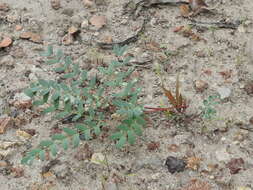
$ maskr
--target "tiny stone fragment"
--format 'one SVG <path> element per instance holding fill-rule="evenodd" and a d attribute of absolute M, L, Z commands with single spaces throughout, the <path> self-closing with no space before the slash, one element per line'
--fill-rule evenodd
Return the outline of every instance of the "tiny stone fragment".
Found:
<path fill-rule="evenodd" d="M 230 171 L 231 174 L 236 174 L 243 168 L 244 160 L 242 158 L 238 158 L 236 159 L 231 159 L 226 165 L 226 167 L 228 167 Z"/>
<path fill-rule="evenodd" d="M 208 88 L 208 83 L 207 83 L 202 80 L 196 80 L 194 84 L 194 86 L 196 91 L 201 93 Z"/>
<path fill-rule="evenodd" d="M 248 81 L 244 87 L 244 91 L 245 90 L 247 94 L 252 96 L 253 94 L 253 81 L 249 81 L 249 83 Z"/>
<path fill-rule="evenodd" d="M 175 157 L 171 156 L 169 156 L 166 160 L 165 166 L 166 165 L 170 173 L 173 174 L 176 172 L 180 172 L 184 171 L 187 164 L 186 163 L 183 159 L 179 159 Z"/>
<path fill-rule="evenodd" d="M 12 43 L 12 39 L 10 37 L 7 37 L 3 38 L 3 39 L 0 43 L 0 48 L 4 48 L 10 46 Z"/>
<path fill-rule="evenodd" d="M 61 7 L 60 0 L 51 0 L 51 4 L 52 8 L 56 10 L 61 9 L 59 8 Z"/>
<path fill-rule="evenodd" d="M 6 3 L 0 3 L 0 11 L 7 12 L 10 10 L 9 5 Z"/>
<path fill-rule="evenodd" d="M 0 118 L 0 134 L 1 134 L 5 133 L 7 126 L 8 128 L 11 124 L 12 126 L 12 121 L 11 117 L 3 117 L 5 118 Z"/>

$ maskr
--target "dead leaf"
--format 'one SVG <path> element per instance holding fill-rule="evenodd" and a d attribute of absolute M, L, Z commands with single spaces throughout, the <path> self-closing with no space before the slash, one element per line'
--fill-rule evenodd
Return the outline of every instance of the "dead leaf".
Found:
<path fill-rule="evenodd" d="M 147 148 L 149 151 L 153 151 L 159 149 L 160 145 L 160 143 L 159 142 L 155 142 L 153 141 L 147 144 Z"/>
<path fill-rule="evenodd" d="M 150 50 L 156 52 L 160 52 L 161 50 L 159 43 L 152 41 L 145 44 L 147 50 Z"/>
<path fill-rule="evenodd" d="M 202 159 L 194 156 L 192 157 L 187 158 L 187 166 L 186 167 L 193 170 L 197 170 L 199 167 L 200 163 L 202 160 Z"/>
<path fill-rule="evenodd" d="M 4 48 L 10 46 L 12 43 L 12 39 L 8 37 L 3 37 L 5 38 L 1 41 L 0 46 L 0 48 Z"/>
<path fill-rule="evenodd" d="M 22 39 L 28 39 L 33 42 L 38 43 L 42 43 L 42 39 L 40 35 L 36 33 L 30 32 L 25 32 L 21 34 L 20 37 Z"/>
<path fill-rule="evenodd" d="M 68 29 L 68 33 L 72 35 L 73 35 L 78 32 L 78 28 L 74 27 L 76 26 L 72 26 Z"/>
<path fill-rule="evenodd" d="M 30 40 L 33 42 L 38 43 L 42 43 L 42 39 L 40 35 L 35 33 L 32 33 Z"/>
<path fill-rule="evenodd" d="M 80 148 L 77 152 L 74 157 L 79 161 L 88 159 L 90 160 L 94 152 L 89 146 L 86 142 L 86 144 Z"/>
<path fill-rule="evenodd" d="M 107 35 L 107 36 L 104 37 L 102 41 L 105 43 L 112 43 L 113 41 L 112 36 Z"/>
<path fill-rule="evenodd" d="M 213 75 L 212 74 L 212 71 L 208 69 L 204 70 L 202 70 L 203 73 L 209 76 Z"/>
<path fill-rule="evenodd" d="M 53 176 L 55 175 L 51 172 L 49 171 L 47 172 L 42 174 L 42 175 L 44 178 L 48 178 Z"/>
<path fill-rule="evenodd" d="M 16 131 L 16 135 L 19 136 L 23 137 L 27 139 L 29 139 L 33 136 L 31 135 L 25 131 L 19 129 Z"/>
<path fill-rule="evenodd" d="M 62 39 L 62 43 L 65 45 L 71 45 L 74 41 L 74 37 L 72 35 L 68 34 L 66 34 Z"/>
<path fill-rule="evenodd" d="M 219 72 L 220 75 L 226 80 L 230 78 L 231 78 L 232 74 L 232 70 L 230 69 L 231 70 L 223 71 Z"/>
<path fill-rule="evenodd" d="M 244 160 L 241 158 L 237 158 L 239 159 L 231 159 L 226 165 L 227 168 L 229 168 L 231 174 L 237 174 L 242 168 L 243 170 Z"/>
<path fill-rule="evenodd" d="M 22 30 L 22 26 L 20 25 L 16 25 L 15 28 L 16 31 L 18 31 Z"/>
<path fill-rule="evenodd" d="M 9 127 L 12 123 L 12 118 L 10 117 L 4 117 L 6 118 L 1 118 L 0 121 L 0 134 L 6 133 L 5 132 L 7 127 Z"/>
<path fill-rule="evenodd" d="M 170 150 L 168 151 L 177 152 L 179 151 L 179 146 L 175 144 L 170 144 L 172 145 L 169 145 L 168 149 Z"/>
<path fill-rule="evenodd" d="M 0 11 L 8 12 L 10 9 L 8 4 L 6 3 L 0 3 Z"/>
<path fill-rule="evenodd" d="M 91 7 L 95 4 L 93 0 L 83 0 L 83 3 L 85 7 Z"/>
<path fill-rule="evenodd" d="M 201 93 L 205 91 L 208 87 L 208 83 L 202 80 L 196 80 L 194 83 L 194 87 L 197 92 Z"/>
<path fill-rule="evenodd" d="M 23 39 L 30 39 L 32 34 L 32 32 L 24 32 L 20 34 L 20 38 Z"/>
<path fill-rule="evenodd" d="M 190 7 L 187 5 L 184 4 L 179 7 L 180 9 L 181 16 L 186 17 L 188 17 L 190 14 Z"/>
<path fill-rule="evenodd" d="M 61 6 L 60 1 L 61 0 L 51 0 L 51 7 L 56 10 L 60 9 Z"/>
<path fill-rule="evenodd" d="M 167 97 L 170 103 L 176 108 L 177 106 L 177 102 L 173 95 L 172 94 L 170 90 L 167 90 L 163 85 L 162 87 L 164 92 L 166 97 Z"/>
<path fill-rule="evenodd" d="M 36 134 L 36 130 L 34 129 L 24 129 L 24 131 L 32 136 L 34 136 Z"/>
<path fill-rule="evenodd" d="M 98 29 L 102 28 L 105 24 L 106 26 L 106 17 L 105 16 L 101 16 L 95 15 L 91 17 L 89 21 L 90 23 Z"/>
<path fill-rule="evenodd" d="M 11 168 L 12 174 L 15 178 L 18 178 L 24 176 L 24 169 L 19 167 L 13 167 L 15 168 Z"/>
<path fill-rule="evenodd" d="M 195 179 L 191 180 L 189 184 L 179 190 L 211 190 L 211 188 L 210 184 L 209 184 L 206 182 Z"/>
<path fill-rule="evenodd" d="M 173 32 L 177 32 L 181 31 L 184 27 L 185 26 L 180 26 L 176 27 L 173 31 Z"/>
<path fill-rule="evenodd" d="M 20 100 L 22 101 L 17 100 L 15 101 L 14 101 L 13 105 L 15 106 L 13 107 L 17 107 L 16 108 L 25 110 L 26 109 L 30 109 L 32 106 L 32 100 Z"/>
<path fill-rule="evenodd" d="M 198 41 L 202 40 L 206 42 L 206 40 L 198 35 L 192 31 L 190 26 L 181 26 L 177 27 L 175 30 L 174 28 L 174 32 L 181 32 L 179 33 L 185 37 L 189 38 L 193 40 Z"/>
<path fill-rule="evenodd" d="M 191 10 L 195 12 L 204 7 L 208 7 L 206 3 L 205 4 L 204 0 L 189 0 L 189 3 L 191 9 L 193 9 Z"/>
<path fill-rule="evenodd" d="M 22 143 L 17 141 L 0 141 L 0 149 L 5 150 L 10 149 L 8 148 L 13 148 L 13 147 L 22 145 Z"/>
<path fill-rule="evenodd" d="M 0 167 L 7 167 L 8 165 L 8 163 L 6 161 L 2 160 L 0 160 Z"/>
<path fill-rule="evenodd" d="M 252 96 L 253 94 L 253 81 L 250 81 L 246 83 L 244 87 L 244 89 L 248 95 Z"/>

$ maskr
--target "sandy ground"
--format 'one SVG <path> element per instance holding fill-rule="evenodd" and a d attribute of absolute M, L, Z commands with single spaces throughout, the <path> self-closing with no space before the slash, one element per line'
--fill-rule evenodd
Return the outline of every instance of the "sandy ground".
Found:
<path fill-rule="evenodd" d="M 98 0 L 94 1 L 70 0 L 61 0 L 59 9 L 55 10 L 49 0 L 0 0 L 0 35 L 1 39 L 7 36 L 12 38 L 13 42 L 9 47 L 0 48 L 0 117 L 4 118 L 8 116 L 16 119 L 20 122 L 0 135 L 1 154 L 0 169 L 0 190 L 44 189 L 77 190 L 207 190 L 253 190 L 253 125 L 250 119 L 253 115 L 252 83 L 253 77 L 253 0 L 207 0 L 206 3 L 211 7 L 216 6 L 214 14 L 202 13 L 193 18 L 200 22 L 216 22 L 223 21 L 241 24 L 233 29 L 209 27 L 192 27 L 192 31 L 201 38 L 197 41 L 192 36 L 188 37 L 174 31 L 177 27 L 189 25 L 191 20 L 181 17 L 178 6 L 168 5 L 146 8 L 140 12 L 140 16 L 136 20 L 129 14 L 123 14 L 125 5 L 129 0 Z M 159 84 L 159 78 L 153 70 L 158 63 L 163 67 L 166 87 L 175 87 L 176 76 L 180 71 L 180 80 L 182 92 L 189 104 L 186 115 L 198 115 L 204 100 L 210 96 L 219 94 L 222 98 L 214 108 L 218 114 L 210 120 L 201 118 L 182 121 L 157 113 L 149 115 L 151 124 L 145 131 L 142 138 L 133 146 L 119 150 L 114 147 L 112 141 L 108 140 L 102 142 L 98 139 L 83 143 L 79 148 L 60 153 L 56 158 L 45 162 L 35 161 L 32 166 L 22 166 L 20 161 L 25 152 L 38 144 L 40 140 L 48 138 L 52 129 L 57 125 L 60 129 L 64 125 L 53 119 L 51 115 L 37 115 L 29 109 L 21 110 L 11 104 L 15 99 L 22 100 L 22 90 L 38 77 L 51 79 L 55 78 L 54 73 L 49 71 L 50 66 L 44 65 L 38 53 L 49 44 L 59 47 L 67 54 L 71 55 L 75 61 L 90 69 L 94 68 L 98 65 L 90 65 L 92 59 L 103 58 L 105 63 L 113 59 L 112 51 L 99 48 L 96 42 L 111 38 L 115 41 L 121 41 L 135 34 L 141 26 L 144 19 L 148 19 L 144 30 L 136 42 L 129 44 L 127 52 L 132 54 L 138 62 L 144 63 L 141 67 L 137 67 L 143 89 L 143 103 L 148 106 L 160 106 L 162 101 L 167 103 Z M 181 172 L 171 174 L 165 165 L 168 155 L 187 160 L 188 166 Z M 91 154 L 96 154 L 106 158 L 108 164 L 99 164 L 93 163 L 88 159 L 78 159 L 78 153 L 87 151 L 87 142 Z M 104 15 L 107 21 L 104 27 L 97 29 L 88 22 L 93 15 Z M 71 26 L 77 27 L 81 31 L 76 38 L 68 44 L 62 40 Z M 35 129 L 36 135 L 28 139 L 18 135 L 17 130 Z M 41 38 L 27 40 L 21 37 L 23 32 L 33 32 Z M 15 146 L 7 148 L 1 148 L 8 142 L 14 142 Z M 159 143 L 158 147 L 153 150 L 149 148 L 150 143 Z M 3 3 L 9 4 L 9 10 L 1 9 Z M 92 2 L 91 8 L 86 5 Z"/>

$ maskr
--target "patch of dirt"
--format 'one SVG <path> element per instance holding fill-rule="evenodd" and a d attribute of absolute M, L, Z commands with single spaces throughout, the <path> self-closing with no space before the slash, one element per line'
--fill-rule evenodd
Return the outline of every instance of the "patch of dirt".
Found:
<path fill-rule="evenodd" d="M 251 119 L 253 115 L 253 102 L 251 89 L 253 66 L 253 0 L 240 1 L 230 0 L 206 0 L 206 5 L 216 8 L 210 12 L 204 10 L 188 19 L 188 11 L 181 15 L 179 4 L 165 4 L 152 6 L 148 3 L 157 1 L 123 0 L 32 0 L 0 0 L 0 40 L 3 44 L 0 48 L 0 120 L 4 121 L 10 117 L 14 119 L 8 127 L 2 126 L 4 130 L 0 136 L 0 189 L 15 190 L 19 189 L 104 190 L 126 190 L 130 189 L 145 190 L 213 189 L 226 190 L 253 189 L 252 167 L 253 159 L 253 128 Z M 43 162 L 37 160 L 30 166 L 24 166 L 19 163 L 23 155 L 42 140 L 48 138 L 52 129 L 61 129 L 64 125 L 59 123 L 50 115 L 40 115 L 30 108 L 30 101 L 21 93 L 30 83 L 38 78 L 55 79 L 54 73 L 49 70 L 52 66 L 43 64 L 39 52 L 49 44 L 59 47 L 83 67 L 91 69 L 96 66 L 90 64 L 92 60 L 103 59 L 106 64 L 113 58 L 111 49 L 101 49 L 97 42 L 112 43 L 124 41 L 133 36 L 127 52 L 134 56 L 138 71 L 143 89 L 143 103 L 150 107 L 159 107 L 162 101 L 167 104 L 159 79 L 155 71 L 158 64 L 162 66 L 164 73 L 165 87 L 174 89 L 178 72 L 180 75 L 181 91 L 188 101 L 187 115 L 200 115 L 203 102 L 210 96 L 219 95 L 223 99 L 213 107 L 217 112 L 214 118 L 175 118 L 157 113 L 150 114 L 151 127 L 146 128 L 142 138 L 133 146 L 119 150 L 114 147 L 112 142 L 108 140 L 102 141 L 98 139 L 83 143 L 79 148 L 60 153 L 51 165 L 53 157 Z M 172 174 L 165 164 L 167 157 L 186 160 L 188 167 Z M 95 153 L 102 162 L 95 162 L 90 159 Z M 135 10 L 136 15 L 132 12 L 136 4 L 144 6 Z M 228 28 L 216 23 L 232 23 Z M 145 27 L 137 36 L 136 33 L 142 28 L 144 22 Z M 24 104 L 15 107 L 17 100 Z M 47 171 L 42 170 L 46 167 Z"/>

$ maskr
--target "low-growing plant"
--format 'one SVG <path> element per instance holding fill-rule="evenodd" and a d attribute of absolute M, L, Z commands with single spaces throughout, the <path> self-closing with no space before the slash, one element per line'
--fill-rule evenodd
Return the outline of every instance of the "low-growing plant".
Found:
<path fill-rule="evenodd" d="M 24 92 L 33 99 L 33 105 L 46 107 L 43 112 L 45 114 L 54 112 L 57 119 L 69 119 L 75 123 L 74 127 L 64 127 L 62 133 L 52 135 L 50 140 L 45 140 L 41 141 L 37 148 L 33 149 L 25 155 L 21 161 L 22 164 L 30 164 L 36 157 L 44 161 L 46 152 L 49 150 L 54 157 L 57 153 L 61 145 L 63 150 L 67 150 L 71 144 L 74 148 L 78 146 L 82 137 L 86 140 L 90 140 L 95 136 L 99 136 L 103 127 L 107 126 L 107 121 L 114 118 L 118 124 L 116 127 L 109 126 L 110 138 L 116 142 L 116 148 L 122 148 L 127 142 L 131 145 L 136 142 L 136 137 L 142 135 L 142 129 L 145 124 L 143 106 L 139 103 L 138 99 L 141 89 L 137 87 L 138 80 L 130 78 L 131 73 L 136 69 L 133 67 L 125 67 L 131 58 L 129 57 L 123 59 L 123 55 L 126 49 L 126 46 L 123 47 L 115 46 L 113 50 L 118 59 L 112 62 L 107 66 L 98 67 L 98 72 L 93 75 L 89 72 L 81 68 L 79 64 L 73 62 L 71 56 L 65 56 L 61 50 L 57 50 L 54 54 L 53 46 L 49 46 L 45 52 L 40 55 L 47 58 L 46 64 L 55 64 L 58 66 L 52 69 L 59 74 L 58 80 L 51 80 L 39 79 Z"/>
<path fill-rule="evenodd" d="M 207 119 L 211 119 L 216 116 L 217 111 L 216 110 L 214 106 L 218 104 L 219 103 L 218 99 L 219 101 L 219 97 L 218 95 L 216 96 L 209 96 L 207 99 L 203 100 L 203 107 L 201 107 L 202 113 L 202 118 Z"/>
<path fill-rule="evenodd" d="M 186 105 L 186 101 L 183 97 L 180 91 L 179 75 L 177 75 L 176 84 L 175 93 L 175 97 L 172 92 L 165 87 L 163 78 L 162 78 L 159 70 L 159 73 L 157 72 L 161 79 L 162 87 L 164 94 L 168 99 L 168 101 L 172 106 L 173 107 L 162 108 L 144 107 L 148 110 L 152 112 L 155 111 L 164 111 L 168 113 L 181 113 L 185 112 L 185 111 L 188 106 Z"/>

